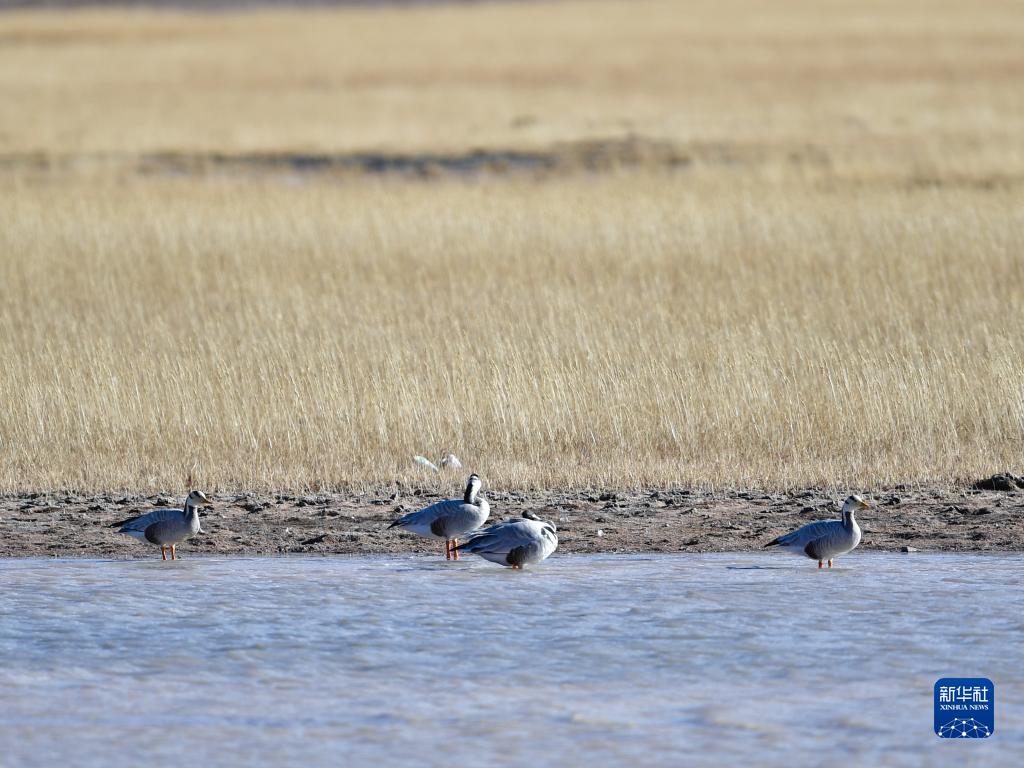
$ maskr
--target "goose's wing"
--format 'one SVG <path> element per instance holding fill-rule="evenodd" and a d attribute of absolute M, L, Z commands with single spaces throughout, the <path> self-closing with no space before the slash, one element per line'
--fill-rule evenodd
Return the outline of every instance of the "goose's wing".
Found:
<path fill-rule="evenodd" d="M 154 522 L 147 526 L 143 534 L 144 539 L 150 543 L 162 545 L 176 543 L 191 536 L 192 531 L 187 520 L 183 516 Z"/>
<path fill-rule="evenodd" d="M 779 537 L 764 546 L 780 546 L 790 548 L 805 548 L 809 543 L 837 533 L 842 530 L 842 523 L 838 521 L 821 521 L 808 524 L 792 532 Z"/>
<path fill-rule="evenodd" d="M 808 556 L 819 560 L 832 557 L 847 551 L 855 547 L 859 540 L 858 536 L 840 524 L 831 527 L 822 535 L 807 542 L 804 547 L 804 551 Z"/>
<path fill-rule="evenodd" d="M 516 548 L 533 544 L 543 539 L 543 523 L 530 520 L 515 520 L 488 527 L 471 536 L 458 547 L 463 550 L 476 554 L 507 554 Z"/>
<path fill-rule="evenodd" d="M 182 509 L 158 509 L 151 512 L 113 524 L 113 526 L 119 526 L 119 532 L 128 534 L 137 533 L 144 533 L 149 526 L 157 523 L 174 522 L 180 523 L 184 521 L 185 515 Z"/>
<path fill-rule="evenodd" d="M 438 502 L 423 509 L 406 514 L 391 524 L 389 528 L 402 528 L 423 535 L 445 536 L 442 523 L 449 518 L 456 518 L 460 519 L 470 513 L 463 507 L 470 507 L 460 499 L 450 499 Z"/>
<path fill-rule="evenodd" d="M 441 519 L 444 523 L 443 533 L 452 537 L 459 537 L 477 530 L 486 521 L 489 514 L 489 505 L 481 498 L 477 505 L 461 502 L 445 513 Z"/>

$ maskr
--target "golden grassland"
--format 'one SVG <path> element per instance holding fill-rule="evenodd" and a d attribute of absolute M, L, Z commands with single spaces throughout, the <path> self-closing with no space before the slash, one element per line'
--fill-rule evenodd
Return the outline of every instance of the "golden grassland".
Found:
<path fill-rule="evenodd" d="M 201 486 L 304 487 L 369 483 L 407 476 L 412 454 L 452 450 L 500 486 L 572 485 L 876 483 L 966 477 L 1019 463 L 1024 433 L 1024 259 L 1024 214 L 1015 197 L 970 191 L 823 194 L 805 189 L 723 186 L 678 177 L 630 175 L 585 179 L 296 186 L 191 180 L 105 184 L 98 180 L 22 187 L 0 214 L 2 260 L 0 464 L 0 486 L 175 487 L 191 473 Z"/>
<path fill-rule="evenodd" d="M 957 481 L 1020 465 L 1024 440 L 1024 53 L 1024 21 L 1011 4 L 790 2 L 602 2 L 196 15 L 153 11 L 0 14 L 0 285 L 0 491 L 54 488 L 180 490 L 188 480 L 206 488 L 299 489 L 442 482 L 411 468 L 410 456 L 452 450 L 496 487 L 676 485 L 858 486 Z M 511 173 L 423 179 L 282 172 L 137 173 L 131 160 L 151 153 L 462 152 L 478 149 L 545 149 L 626 136 L 669 143 L 693 161 L 669 170 L 653 161 L 607 172 Z M 63 158 L 58 170 L 39 170 L 38 158 Z"/>

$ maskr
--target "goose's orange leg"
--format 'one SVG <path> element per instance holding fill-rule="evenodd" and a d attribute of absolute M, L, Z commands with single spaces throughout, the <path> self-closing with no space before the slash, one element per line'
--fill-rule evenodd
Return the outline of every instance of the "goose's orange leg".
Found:
<path fill-rule="evenodd" d="M 170 548 L 171 550 L 171 558 L 172 560 L 176 560 L 176 545 L 172 544 Z"/>
<path fill-rule="evenodd" d="M 832 559 L 829 559 L 828 562 L 828 567 L 831 568 L 833 567 L 833 563 Z"/>
<path fill-rule="evenodd" d="M 166 561 L 167 557 L 166 556 L 166 550 L 165 546 L 161 545 L 161 550 L 162 560 Z"/>
<path fill-rule="evenodd" d="M 452 555 L 454 560 L 459 560 L 459 553 L 457 548 L 458 546 L 458 540 L 453 538 L 452 542 L 453 542 L 452 550 Z"/>
<path fill-rule="evenodd" d="M 446 555 L 446 560 L 452 560 L 451 541 L 446 538 L 446 547 L 445 551 Z"/>
<path fill-rule="evenodd" d="M 820 559 L 818 562 L 818 568 L 820 569 L 823 567 L 823 563 Z"/>

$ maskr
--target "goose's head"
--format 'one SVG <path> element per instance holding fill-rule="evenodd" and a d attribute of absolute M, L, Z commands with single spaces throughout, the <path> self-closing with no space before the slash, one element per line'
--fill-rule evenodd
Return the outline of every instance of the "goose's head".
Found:
<path fill-rule="evenodd" d="M 861 496 L 854 494 L 847 498 L 842 508 L 842 513 L 844 521 L 853 516 L 854 513 L 871 506 Z"/>
<path fill-rule="evenodd" d="M 524 511 L 522 517 L 527 519 L 543 523 L 545 526 L 550 528 L 552 532 L 556 532 L 557 528 L 553 522 L 542 519 L 535 513 L 531 511 Z"/>
<path fill-rule="evenodd" d="M 465 503 L 474 503 L 477 496 L 482 486 L 482 483 L 478 475 L 473 474 L 468 478 L 464 498 Z"/>
<path fill-rule="evenodd" d="M 192 490 L 187 499 L 187 504 L 194 508 L 205 506 L 212 506 L 212 503 L 203 492 L 196 490 Z"/>

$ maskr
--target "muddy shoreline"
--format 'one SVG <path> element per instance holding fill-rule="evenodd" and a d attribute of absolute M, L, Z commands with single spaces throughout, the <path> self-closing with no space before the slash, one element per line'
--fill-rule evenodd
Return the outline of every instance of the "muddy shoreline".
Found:
<path fill-rule="evenodd" d="M 489 492 L 493 523 L 532 510 L 558 524 L 561 553 L 630 552 L 708 552 L 760 550 L 772 538 L 811 521 L 838 517 L 839 494 L 814 489 L 778 494 L 750 491 L 651 490 L 643 491 Z M 209 493 L 216 506 L 202 514 L 203 533 L 180 546 L 180 555 L 374 554 L 442 551 L 443 544 L 387 529 L 388 524 L 402 514 L 439 500 L 435 493 L 413 491 L 376 494 L 296 494 Z M 858 518 L 864 532 L 861 548 L 896 552 L 907 546 L 922 551 L 996 552 L 1024 551 L 1024 490 L 992 491 L 961 489 L 894 489 L 866 495 L 873 506 Z M 120 494 L 78 495 L 61 492 L 0 496 L 0 557 L 87 557 L 146 558 L 159 552 L 118 533 L 110 525 L 156 506 L 179 506 L 181 498 Z"/>

